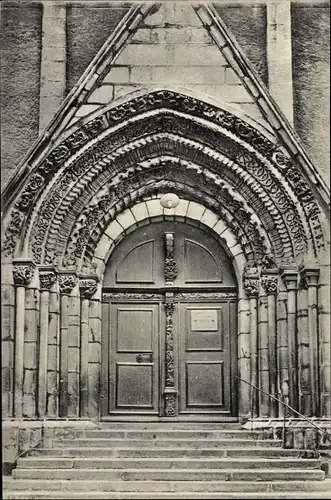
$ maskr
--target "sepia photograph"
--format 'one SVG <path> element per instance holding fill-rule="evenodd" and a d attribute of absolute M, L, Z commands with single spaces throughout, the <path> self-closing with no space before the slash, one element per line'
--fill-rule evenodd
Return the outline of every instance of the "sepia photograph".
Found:
<path fill-rule="evenodd" d="M 0 7 L 1 43 L 0 53 L 1 199 L 2 461 L 2 492 L 4 500 L 182 500 L 331 499 L 330 99 L 330 2 L 326 0 L 221 0 L 201 2 L 188 0 L 141 1 L 99 0 L 2 0 Z"/>

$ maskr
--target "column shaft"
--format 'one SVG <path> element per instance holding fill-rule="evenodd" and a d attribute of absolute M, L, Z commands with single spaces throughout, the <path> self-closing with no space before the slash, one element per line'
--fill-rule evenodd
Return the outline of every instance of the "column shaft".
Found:
<path fill-rule="evenodd" d="M 260 396 L 259 415 L 263 417 L 269 416 L 269 397 L 265 393 L 269 393 L 269 349 L 268 326 L 268 309 L 267 298 L 265 295 L 261 295 L 259 305 L 259 376 L 260 384 L 259 382 L 260 389 L 265 392 L 260 392 Z"/>
<path fill-rule="evenodd" d="M 60 417 L 66 417 L 68 414 L 68 311 L 69 299 L 68 295 L 61 295 L 60 304 L 60 363 L 59 404 Z"/>
<path fill-rule="evenodd" d="M 276 296 L 273 292 L 268 295 L 268 326 L 269 348 L 269 391 L 272 396 L 276 396 L 277 392 L 277 374 L 276 351 Z M 269 404 L 270 406 L 270 416 L 273 417 L 277 416 L 276 403 L 274 399 L 270 398 Z"/>
<path fill-rule="evenodd" d="M 251 360 L 251 379 L 250 381 L 253 387 L 251 387 L 251 399 L 253 416 L 257 416 L 259 395 L 257 389 L 253 388 L 258 386 L 258 318 L 257 314 L 258 304 L 257 297 L 251 297 L 250 300 L 250 344 L 251 354 L 250 352 Z"/>
<path fill-rule="evenodd" d="M 318 303 L 317 292 L 317 286 L 308 284 L 308 314 L 309 336 L 309 347 L 310 369 L 310 381 L 312 397 L 311 400 L 311 407 L 312 415 L 316 416 L 319 411 L 319 381 L 318 358 L 319 347 L 318 330 L 318 320 L 317 307 Z"/>
<path fill-rule="evenodd" d="M 83 298 L 81 302 L 81 330 L 80 353 L 80 416 L 84 417 L 88 417 L 88 373 L 89 333 L 89 298 Z"/>
<path fill-rule="evenodd" d="M 47 379 L 48 357 L 48 343 L 49 321 L 49 290 L 42 290 L 40 296 L 40 329 L 39 352 L 38 382 L 38 416 L 42 417 L 46 416 L 47 410 Z"/>
<path fill-rule="evenodd" d="M 16 317 L 15 346 L 15 354 L 14 358 L 15 364 L 14 403 L 14 417 L 23 417 L 23 385 L 24 363 L 24 337 L 25 315 L 25 286 L 17 286 L 16 291 Z"/>
<path fill-rule="evenodd" d="M 296 290 L 288 290 L 288 297 L 287 305 L 288 313 L 287 317 L 288 325 L 288 341 L 289 363 L 289 404 L 297 410 L 297 365 L 298 367 L 297 358 L 297 346 L 296 323 L 296 315 L 297 311 L 296 304 Z"/>

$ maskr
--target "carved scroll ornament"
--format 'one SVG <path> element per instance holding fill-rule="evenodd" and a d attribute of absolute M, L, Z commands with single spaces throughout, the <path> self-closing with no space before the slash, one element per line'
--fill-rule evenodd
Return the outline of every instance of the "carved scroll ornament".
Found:
<path fill-rule="evenodd" d="M 262 287 L 266 290 L 267 294 L 273 294 L 277 293 L 278 285 L 278 277 L 276 276 L 263 276 L 261 282 Z"/>
<path fill-rule="evenodd" d="M 259 279 L 244 279 L 244 285 L 245 291 L 249 299 L 250 298 L 258 297 L 259 291 Z"/>

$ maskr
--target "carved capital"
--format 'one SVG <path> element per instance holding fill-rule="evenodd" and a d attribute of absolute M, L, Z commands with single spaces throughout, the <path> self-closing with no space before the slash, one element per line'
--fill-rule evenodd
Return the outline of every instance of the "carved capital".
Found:
<path fill-rule="evenodd" d="M 288 265 L 290 266 L 284 266 L 281 270 L 281 276 L 286 286 L 288 291 L 293 291 L 297 289 L 298 279 L 298 272 L 296 267 L 292 266 Z"/>
<path fill-rule="evenodd" d="M 31 261 L 21 260 L 14 261 L 13 273 L 13 277 L 15 286 L 21 287 L 25 287 L 29 285 L 33 277 L 35 267 Z"/>
<path fill-rule="evenodd" d="M 42 290 L 49 291 L 52 286 L 56 281 L 56 275 L 54 271 L 50 270 L 48 271 L 39 271 L 40 290 Z"/>
<path fill-rule="evenodd" d="M 59 285 L 60 293 L 63 294 L 70 295 L 70 294 L 77 283 L 77 278 L 75 274 L 61 274 L 59 277 Z"/>
<path fill-rule="evenodd" d="M 300 273 L 303 281 L 306 287 L 317 287 L 319 282 L 319 279 L 320 271 L 318 266 L 311 263 L 307 263 L 300 267 Z"/>
<path fill-rule="evenodd" d="M 85 278 L 87 279 L 82 279 L 79 281 L 79 285 L 80 293 L 83 298 L 91 298 L 94 293 L 96 292 L 97 288 L 98 282 L 96 278 Z"/>
<path fill-rule="evenodd" d="M 262 276 L 261 284 L 264 289 L 266 290 L 267 294 L 275 294 L 277 293 L 278 285 L 278 277 L 276 276 L 264 276 L 266 275 Z"/>
<path fill-rule="evenodd" d="M 248 278 L 250 279 L 245 278 L 244 281 L 244 285 L 245 291 L 248 297 L 249 298 L 253 298 L 258 297 L 259 291 L 259 279 L 255 278 L 256 279 Z"/>

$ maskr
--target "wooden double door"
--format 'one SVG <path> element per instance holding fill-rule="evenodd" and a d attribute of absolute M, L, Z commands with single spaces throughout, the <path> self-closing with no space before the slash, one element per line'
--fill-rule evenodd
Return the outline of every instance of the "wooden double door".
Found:
<path fill-rule="evenodd" d="M 116 248 L 106 272 L 103 299 L 103 318 L 102 378 L 101 391 L 103 417 L 165 417 L 182 419 L 235 417 L 236 413 L 236 371 L 237 367 L 236 326 L 237 307 L 235 281 L 229 259 L 215 239 L 198 228 L 175 222 L 163 222 L 138 229 L 130 235 Z"/>

